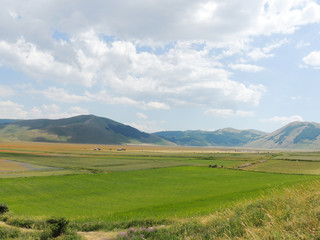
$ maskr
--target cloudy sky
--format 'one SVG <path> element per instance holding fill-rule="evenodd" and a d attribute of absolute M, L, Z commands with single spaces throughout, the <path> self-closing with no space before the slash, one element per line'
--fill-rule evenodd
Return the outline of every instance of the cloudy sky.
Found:
<path fill-rule="evenodd" d="M 67 0 L 0 0 L 0 118 L 21 119 L 48 118 L 53 119 L 83 114 L 94 114 L 128 124 L 148 132 L 163 130 L 213 130 L 226 127 L 242 129 L 252 128 L 270 132 L 292 121 L 311 121 L 320 122 L 320 1 L 312 0 L 156 0 Z"/>

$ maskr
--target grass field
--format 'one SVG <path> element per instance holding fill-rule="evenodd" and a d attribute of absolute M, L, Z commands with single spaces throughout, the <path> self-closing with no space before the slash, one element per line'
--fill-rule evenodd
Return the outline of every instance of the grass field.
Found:
<path fill-rule="evenodd" d="M 42 221 L 53 216 L 67 218 L 80 230 L 82 225 L 95 225 L 94 229 L 116 229 L 120 226 L 114 223 L 135 223 L 141 227 L 148 220 L 154 223 L 166 222 L 170 223 L 198 217 L 204 218 L 210 214 L 245 202 L 268 197 L 276 191 L 280 192 L 301 184 L 306 184 L 320 178 L 320 152 L 284 152 L 242 151 L 238 149 L 219 149 L 145 146 L 121 146 L 127 151 L 117 151 L 119 146 L 67 144 L 31 143 L 0 143 L 0 202 L 6 203 L 10 209 L 9 219 L 24 219 L 31 222 Z M 208 165 L 217 165 L 217 168 L 209 168 Z M 238 170 L 244 164 L 252 164 Z M 97 146 L 102 151 L 94 151 Z"/>
<path fill-rule="evenodd" d="M 1 179 L 0 184 L 0 192 L 1 200 L 9 205 L 15 215 L 27 217 L 38 217 L 63 216 L 69 219 L 82 221 L 86 219 L 109 221 L 127 221 L 144 218 L 159 219 L 194 216 L 200 214 L 207 214 L 220 207 L 230 205 L 233 201 L 247 198 L 256 197 L 265 190 L 293 183 L 306 181 L 316 178 L 312 177 L 258 173 L 232 170 L 214 169 L 199 167 L 178 167 L 169 168 L 100 174 L 63 176 L 9 179 Z"/>
<path fill-rule="evenodd" d="M 17 166 L 21 163 L 35 165 L 44 168 L 52 167 L 51 172 L 47 172 L 47 175 L 58 174 L 62 170 L 77 173 L 90 173 L 122 171 L 126 171 L 183 166 L 203 166 L 216 165 L 220 167 L 235 168 L 239 165 L 252 161 L 263 160 L 270 155 L 251 153 L 237 153 L 229 149 L 181 148 L 161 147 L 145 146 L 141 147 L 131 146 L 126 146 L 126 151 L 116 151 L 120 146 L 105 146 L 70 144 L 25 143 L 0 143 L 0 159 L 15 161 Z M 6 167 L 7 172 L 1 172 L 1 168 L 4 167 L 4 162 L 0 162 L 0 177 L 11 177 L 14 171 L 21 176 L 38 176 L 40 171 L 31 171 L 35 169 L 25 169 L 17 168 L 13 166 L 11 170 Z M 102 151 L 93 151 L 98 146 Z"/>

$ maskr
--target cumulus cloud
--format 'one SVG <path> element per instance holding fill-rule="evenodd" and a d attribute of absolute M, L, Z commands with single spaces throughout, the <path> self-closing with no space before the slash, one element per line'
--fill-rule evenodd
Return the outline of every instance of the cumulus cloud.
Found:
<path fill-rule="evenodd" d="M 25 110 L 23 105 L 10 101 L 0 101 L 0 118 L 4 118 L 23 119 L 27 117 L 28 116 L 28 112 Z"/>
<path fill-rule="evenodd" d="M 160 0 L 151 1 L 137 0 L 133 2 L 129 0 L 110 0 L 105 2 L 94 0 L 89 2 L 70 0 L 67 4 L 62 0 L 50 1 L 44 1 L 23 2 L 16 0 L 11 0 L 1 11 L 2 21 L 0 21 L 0 27 L 4 29 L 8 36 L 13 35 L 12 27 L 18 28 L 23 35 L 29 34 L 31 39 L 37 39 L 39 43 L 47 38 L 52 26 L 61 31 L 75 34 L 83 31 L 93 26 L 101 33 L 127 40 L 137 39 L 162 41 L 166 42 L 174 40 L 180 41 L 189 40 L 200 40 L 220 42 L 231 41 L 236 38 L 242 38 L 250 36 L 269 35 L 275 33 L 289 34 L 304 24 L 319 22 L 319 4 L 313 0 L 296 0 L 290 1 L 268 0 L 250 0 L 246 1 L 234 0 L 225 1 L 209 0 L 166 1 Z M 20 23 L 15 23 L 19 15 Z M 56 16 L 59 11 L 59 17 Z"/>
<path fill-rule="evenodd" d="M 52 87 L 47 88 L 49 89 L 43 90 L 37 90 L 33 89 L 29 92 L 33 94 L 38 94 L 42 95 L 48 99 L 58 102 L 71 103 L 85 102 L 92 101 L 90 97 L 83 95 L 84 96 L 74 94 L 70 94 L 67 90 L 60 88 Z"/>
<path fill-rule="evenodd" d="M 249 46 L 253 37 L 275 34 L 289 34 L 305 24 L 318 23 L 320 19 L 320 6 L 316 1 L 310 0 L 279 1 L 275 0 L 224 1 L 210 0 L 164 1 L 156 0 L 151 2 L 143 0 L 78 1 L 72 0 L 67 2 L 59 0 L 23 2 L 16 0 L 6 2 L 6 7 L 0 8 L 0 64 L 21 72 L 38 81 L 58 82 L 67 86 L 76 84 L 80 86 L 103 89 L 96 94 L 90 89 L 83 95 L 78 95 L 64 89 L 52 87 L 42 92 L 51 100 L 69 103 L 77 103 L 85 101 L 99 101 L 110 104 L 122 104 L 139 107 L 143 109 L 169 109 L 176 106 L 199 106 L 209 108 L 235 109 L 245 105 L 257 106 L 265 90 L 265 86 L 244 84 L 235 80 L 219 61 L 240 51 L 247 51 L 250 58 L 256 60 L 274 56 L 274 50 L 286 43 L 286 39 L 261 47 L 253 47 Z M 242 63 L 230 65 L 232 69 L 254 72 L 264 70 L 260 66 Z M 307 64 L 319 67 L 317 52 L 313 52 L 302 60 Z M 65 33 L 65 37 L 61 39 L 54 36 L 56 32 Z"/>
<path fill-rule="evenodd" d="M 248 52 L 248 57 L 256 61 L 265 58 L 270 58 L 275 56 L 275 54 L 271 52 L 278 48 L 287 43 L 288 43 L 288 40 L 286 39 L 282 39 L 282 40 L 269 44 L 264 47 L 260 48 L 255 48 Z"/>
<path fill-rule="evenodd" d="M 303 118 L 301 116 L 297 115 L 292 115 L 294 116 L 285 117 L 287 116 L 275 116 L 271 118 L 265 119 L 264 119 L 259 120 L 263 123 L 273 123 L 286 124 L 296 121 L 303 121 Z"/>
<path fill-rule="evenodd" d="M 53 119 L 64 118 L 73 116 L 81 114 L 88 114 L 88 110 L 77 106 L 73 106 L 68 109 L 68 111 L 63 111 L 59 105 L 53 104 L 47 104 L 49 105 L 44 104 L 40 106 L 35 106 L 28 110 L 24 105 L 10 101 L 0 101 L 0 119 L 6 119 L 4 118 L 13 119 L 29 119 L 44 118 Z"/>
<path fill-rule="evenodd" d="M 258 72 L 264 70 L 264 68 L 260 66 L 249 64 L 230 64 L 229 67 L 235 70 L 238 70 L 246 72 Z"/>
<path fill-rule="evenodd" d="M 72 82 L 76 83 L 79 82 L 87 86 L 91 86 L 93 82 L 93 73 L 86 70 L 85 65 L 81 70 L 74 66 L 70 64 L 57 61 L 52 55 L 49 51 L 45 51 L 38 49 L 36 45 L 32 43 L 25 40 L 24 37 L 20 37 L 17 41 L 13 43 L 5 41 L 0 41 L 0 48 L 1 64 L 17 69 L 25 73 L 34 78 L 39 80 L 48 79 L 54 80 L 60 82 Z"/>
<path fill-rule="evenodd" d="M 210 115 L 218 117 L 252 117 L 255 115 L 254 112 L 250 111 L 237 110 L 227 109 L 210 109 L 205 112 L 206 115 Z"/>
<path fill-rule="evenodd" d="M 320 51 L 314 51 L 312 52 L 302 59 L 304 63 L 311 66 L 316 68 L 320 68 Z"/>
<path fill-rule="evenodd" d="M 175 47 L 164 53 L 159 55 L 149 52 L 138 52 L 137 47 L 133 42 L 117 41 L 107 44 L 94 33 L 91 31 L 72 41 L 83 50 L 81 60 L 96 67 L 100 70 L 96 73 L 100 75 L 102 84 L 112 90 L 113 94 L 120 96 L 126 96 L 126 99 L 117 97 L 110 101 L 126 101 L 134 105 L 141 102 L 142 98 L 147 103 L 143 104 L 145 108 L 169 109 L 170 103 L 180 100 L 187 102 L 188 104 L 207 105 L 217 104 L 242 103 L 257 105 L 263 93 L 256 86 L 248 86 L 229 79 L 231 73 L 219 67 L 219 64 L 209 54 L 207 50 L 199 51 L 192 48 L 192 44 L 178 43 Z"/>

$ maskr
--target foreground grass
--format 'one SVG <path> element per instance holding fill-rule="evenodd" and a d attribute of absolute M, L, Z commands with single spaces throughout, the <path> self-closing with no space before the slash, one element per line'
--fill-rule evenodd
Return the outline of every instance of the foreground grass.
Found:
<path fill-rule="evenodd" d="M 132 228 L 119 234 L 116 239 L 170 239 L 174 240 L 187 239 L 199 240 L 208 239 L 320 239 L 320 181 L 313 182 L 281 190 L 274 191 L 272 195 L 253 200 L 249 200 L 234 207 L 219 211 L 207 216 L 190 220 L 190 219 L 174 224 L 167 228 L 144 228 L 136 229 Z"/>
<path fill-rule="evenodd" d="M 228 206 L 242 199 L 255 198 L 265 191 L 295 183 L 307 181 L 317 178 L 317 176 L 307 176 L 272 174 L 220 169 L 215 169 L 204 167 L 178 167 L 125 172 L 116 172 L 105 174 L 78 175 L 5 179 L 0 179 L 0 191 L 1 201 L 7 204 L 16 216 L 31 218 L 57 216 L 64 217 L 70 220 L 79 222 L 96 221 L 112 222 L 123 221 L 130 221 L 140 219 L 169 219 L 207 214 L 222 207 Z"/>
<path fill-rule="evenodd" d="M 93 239 L 118 239 L 116 240 L 142 239 L 184 240 L 187 239 L 193 240 L 216 239 L 320 239 L 320 180 L 315 180 L 310 182 L 306 182 L 281 189 L 276 189 L 265 195 L 258 198 L 246 200 L 224 209 L 212 212 L 204 216 L 190 218 L 180 218 L 173 222 L 157 224 L 168 224 L 165 226 L 156 226 L 147 221 L 136 221 L 136 224 L 126 225 L 115 225 L 113 231 L 103 234 L 103 232 L 90 233 L 91 237 L 100 236 L 100 238 L 90 238 Z M 26 232 L 20 229 L 5 228 L 0 226 L 0 239 L 41 239 L 41 234 L 33 232 Z M 75 234 L 74 230 L 82 230 L 76 225 L 70 226 L 74 231 L 68 230 L 69 234 L 61 237 L 60 239 L 80 239 L 80 236 Z M 9 216 L 1 217 L 10 224 L 24 226 L 22 220 L 16 221 Z M 38 224 L 31 221 L 31 227 L 36 228 L 41 224 L 41 220 Z"/>

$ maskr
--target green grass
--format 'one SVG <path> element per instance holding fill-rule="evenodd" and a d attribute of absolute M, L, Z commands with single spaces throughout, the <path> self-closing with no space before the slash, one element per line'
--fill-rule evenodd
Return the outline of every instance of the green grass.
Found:
<path fill-rule="evenodd" d="M 296 161 L 276 160 L 271 160 L 261 164 L 257 164 L 246 168 L 246 170 L 251 170 L 265 172 L 281 173 L 302 174 L 320 174 L 320 162 L 313 162 L 294 160 Z"/>
<path fill-rule="evenodd" d="M 247 199 L 256 197 L 264 191 L 294 183 L 306 181 L 316 178 L 315 176 L 300 176 L 273 174 L 260 173 L 199 167 L 178 167 L 124 172 L 116 172 L 104 174 L 57 176 L 9 179 L 0 179 L 0 195 L 1 201 L 6 203 L 14 215 L 30 218 L 57 216 L 65 217 L 71 220 L 82 221 L 129 221 L 139 219 L 165 219 L 179 217 L 186 217 L 207 214 L 220 208 L 228 206 L 242 199 Z"/>
<path fill-rule="evenodd" d="M 51 142 L 67 142 L 68 138 L 68 137 L 63 136 L 59 136 L 56 134 L 49 133 L 45 131 L 36 129 L 30 130 L 29 131 L 29 127 L 20 127 L 16 125 L 8 125 L 5 127 L 0 129 L 0 133 L 1 137 L 0 136 L 0 141 L 4 142 L 7 141 L 33 141 L 39 138 L 45 139 L 46 141 Z"/>
<path fill-rule="evenodd" d="M 166 228 L 150 228 L 130 229 L 122 233 L 117 239 L 159 239 L 174 240 L 191 239 L 195 240 L 212 239 L 320 239 L 320 223 L 319 219 L 320 213 L 320 181 L 313 181 L 301 185 L 289 187 L 284 190 L 276 190 L 270 195 L 263 198 L 246 201 L 233 207 L 216 212 L 208 216 L 175 223 Z"/>
<path fill-rule="evenodd" d="M 277 173 L 300 174 L 320 174 L 320 152 L 278 152 L 280 153 L 273 154 L 267 161 L 263 163 L 259 163 L 242 169 L 252 171 L 270 172 Z"/>
<path fill-rule="evenodd" d="M 180 153 L 160 152 L 144 152 L 140 151 L 118 152 L 111 151 L 95 152 L 91 150 L 73 153 L 67 152 L 48 152 L 44 151 L 36 153 L 27 151 L 17 152 L 0 152 L 0 158 L 7 159 L 30 164 L 35 164 L 41 166 L 47 166 L 67 169 L 76 172 L 90 171 L 88 172 L 102 172 L 127 171 L 146 169 L 162 168 L 182 166 L 203 166 L 214 165 L 223 166 L 229 168 L 237 168 L 237 166 L 248 162 L 263 160 L 270 157 L 268 154 L 258 154 L 250 153 L 246 154 L 240 153 L 196 153 L 184 152 Z"/>

